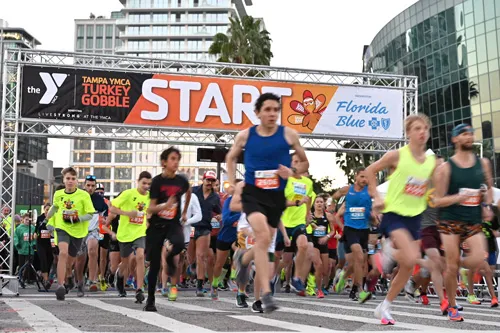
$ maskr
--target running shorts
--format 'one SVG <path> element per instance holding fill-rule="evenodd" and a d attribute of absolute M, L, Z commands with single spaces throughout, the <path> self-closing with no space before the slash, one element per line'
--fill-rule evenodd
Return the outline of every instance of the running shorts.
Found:
<path fill-rule="evenodd" d="M 344 232 L 343 236 L 345 237 L 344 248 L 346 254 L 352 253 L 351 246 L 355 244 L 359 244 L 361 246 L 362 250 L 366 252 L 368 249 L 368 242 L 370 231 L 369 229 L 356 229 L 348 226 L 344 226 Z"/>
<path fill-rule="evenodd" d="M 85 238 L 86 237 L 80 238 L 75 238 L 71 236 L 65 231 L 61 229 L 56 229 L 58 241 L 59 245 L 61 243 L 67 243 L 68 245 L 68 255 L 71 257 L 75 258 L 82 248 L 82 244 L 84 244 Z"/>
<path fill-rule="evenodd" d="M 337 260 L 338 259 L 337 254 L 337 249 L 329 249 L 328 251 L 329 255 L 329 259 Z"/>
<path fill-rule="evenodd" d="M 421 239 L 422 249 L 425 253 L 425 250 L 430 249 L 437 249 L 440 251 L 441 255 L 443 255 L 443 251 L 442 244 L 439 231 L 437 226 L 431 226 L 424 228 L 421 232 Z"/>
<path fill-rule="evenodd" d="M 320 244 L 319 241 L 320 237 L 316 237 L 312 236 L 313 240 L 312 242 L 315 248 L 319 250 L 320 254 L 328 254 L 329 252 L 328 246 L 327 243 L 323 244 Z"/>
<path fill-rule="evenodd" d="M 277 228 L 282 214 L 286 207 L 286 199 L 283 191 L 276 191 L 264 190 L 250 184 L 245 184 L 242 194 L 242 198 L 243 212 L 248 216 L 255 212 L 261 213 L 267 217 L 268 223 L 272 228 Z"/>
<path fill-rule="evenodd" d="M 216 249 L 222 251 L 228 251 L 232 249 L 232 246 L 233 242 L 226 242 L 219 240 L 217 240 L 216 243 Z"/>
<path fill-rule="evenodd" d="M 108 250 L 109 248 L 109 244 L 111 240 L 111 239 L 110 235 L 106 233 L 106 234 L 103 235 L 103 239 L 99 240 L 99 247 Z"/>
<path fill-rule="evenodd" d="M 388 238 L 393 231 L 400 229 L 406 229 L 411 235 L 414 240 L 419 240 L 420 238 L 421 220 L 422 214 L 411 217 L 403 216 L 393 213 L 389 212 L 384 214 L 380 225 L 380 229 L 383 235 Z"/>
<path fill-rule="evenodd" d="M 147 237 L 143 236 L 131 242 L 127 242 L 125 243 L 119 242 L 119 244 L 120 254 L 121 258 L 127 258 L 133 253 L 135 253 L 136 248 L 140 248 L 145 249 L 146 243 L 146 238 Z"/>
<path fill-rule="evenodd" d="M 464 242 L 467 239 L 477 234 L 482 233 L 482 224 L 476 224 L 472 225 L 464 222 L 458 221 L 440 220 L 437 227 L 439 232 L 443 234 L 452 235 L 460 235 L 460 243 Z"/>
<path fill-rule="evenodd" d="M 290 238 L 291 242 L 290 246 L 284 248 L 284 252 L 289 253 L 295 253 L 297 250 L 297 240 L 300 235 L 304 235 L 307 236 L 305 223 L 297 226 L 293 228 L 286 228 L 287 234 Z"/>

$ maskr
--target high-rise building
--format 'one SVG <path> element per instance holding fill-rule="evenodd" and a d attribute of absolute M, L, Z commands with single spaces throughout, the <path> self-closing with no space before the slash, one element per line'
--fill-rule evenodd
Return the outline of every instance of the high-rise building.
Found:
<path fill-rule="evenodd" d="M 208 54 L 214 35 L 220 32 L 226 33 L 230 25 L 229 17 L 243 17 L 247 15 L 245 6 L 252 5 L 252 0 L 119 0 L 125 7 L 119 12 L 113 12 L 110 18 L 92 16 L 88 19 L 75 19 L 75 52 L 114 54 L 129 56 L 164 58 L 176 60 L 191 60 L 214 61 Z M 169 146 L 163 144 L 118 142 L 91 140 L 72 140 L 70 164 L 76 168 L 79 181 L 83 182 L 86 175 L 93 174 L 105 186 L 106 194 L 112 197 L 124 190 L 135 186 L 135 181 L 141 171 L 149 171 L 154 175 L 160 173 L 159 158 L 162 151 Z M 197 162 L 197 146 L 180 146 L 182 157 L 180 171 L 187 176 L 191 184 L 199 184 L 205 171 L 217 169 L 215 163 Z"/>
<path fill-rule="evenodd" d="M 432 123 L 429 147 L 447 157 L 453 153 L 453 145 L 451 141 L 451 131 L 456 124 L 465 123 L 472 125 L 475 130 L 477 152 L 492 160 L 496 183 L 500 184 L 500 2 L 495 0 L 420 0 L 394 18 L 375 36 L 370 46 L 365 48 L 365 70 L 369 71 L 419 76 L 418 111 L 429 116 Z"/>
<path fill-rule="evenodd" d="M 35 177 L 36 173 L 32 171 L 33 166 L 32 163 L 41 160 L 46 160 L 48 151 L 48 139 L 28 136 L 19 136 L 18 141 L 17 159 L 18 161 L 18 171 L 16 175 L 16 182 L 17 186 L 16 197 L 17 208 L 18 210 L 30 204 L 35 205 L 41 205 L 44 200 L 44 192 L 50 192 L 50 183 L 51 179 L 42 179 Z M 2 67 L 4 52 L 5 49 L 33 49 L 42 44 L 37 39 L 23 28 L 15 27 L 9 27 L 8 23 L 4 20 L 0 19 L 0 67 Z M 0 106 L 3 96 L 2 69 L 0 69 Z M 11 104 L 16 102 L 6 98 L 6 108 L 9 109 Z M 3 179 L 7 184 L 13 180 L 8 179 Z M 45 129 L 41 126 L 37 128 L 40 132 Z"/>

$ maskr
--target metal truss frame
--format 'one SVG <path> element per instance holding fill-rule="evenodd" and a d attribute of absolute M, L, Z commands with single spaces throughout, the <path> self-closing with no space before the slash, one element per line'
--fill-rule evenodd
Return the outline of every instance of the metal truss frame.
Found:
<path fill-rule="evenodd" d="M 404 117 L 417 113 L 417 77 L 383 74 L 339 72 L 236 64 L 187 61 L 175 61 L 163 59 L 130 57 L 99 54 L 73 53 L 52 51 L 8 49 L 5 53 L 4 61 L 3 94 L 1 119 L 0 176 L 1 187 L 0 196 L 0 206 L 10 208 L 13 219 L 15 206 L 18 136 L 28 136 L 54 138 L 106 140 L 140 142 L 148 142 L 218 147 L 231 146 L 238 131 L 208 130 L 188 128 L 179 128 L 136 126 L 112 123 L 103 123 L 60 120 L 32 119 L 20 118 L 21 91 L 21 73 L 24 65 L 47 66 L 57 68 L 78 68 L 94 70 L 112 70 L 124 72 L 180 74 L 215 77 L 243 77 L 255 80 L 271 80 L 275 81 L 348 86 L 360 85 L 380 88 L 402 90 L 404 98 Z M 363 138 L 326 135 L 302 135 L 301 142 L 307 150 L 351 153 L 378 154 L 400 147 L 406 140 L 389 140 L 381 138 Z M 13 259 L 9 254 L 8 262 L 0 262 L 0 273 L 8 266 L 7 270 L 11 271 Z M 9 253 L 13 253 L 13 241 L 7 247 Z M 346 143 L 350 143 L 348 148 L 344 147 Z M 0 227 L 0 233 L 5 232 Z"/>

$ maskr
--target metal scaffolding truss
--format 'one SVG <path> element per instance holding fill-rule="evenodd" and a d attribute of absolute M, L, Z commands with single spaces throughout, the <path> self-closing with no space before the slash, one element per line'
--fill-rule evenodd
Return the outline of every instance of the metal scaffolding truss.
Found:
<path fill-rule="evenodd" d="M 163 59 L 129 57 L 98 54 L 72 53 L 52 51 L 10 49 L 6 51 L 3 75 L 3 92 L 1 124 L 0 171 L 1 190 L 0 197 L 0 207 L 10 207 L 14 217 L 17 162 L 18 136 L 28 136 L 54 138 L 110 140 L 118 141 L 166 143 L 179 145 L 216 146 L 231 146 L 238 131 L 208 130 L 189 128 L 179 128 L 134 126 L 112 123 L 88 122 L 61 120 L 32 119 L 20 118 L 21 93 L 21 73 L 24 65 L 60 68 L 77 68 L 95 70 L 109 70 L 125 72 L 177 74 L 216 77 L 250 77 L 255 80 L 265 80 L 347 86 L 360 85 L 380 88 L 402 90 L 404 98 L 404 116 L 417 113 L 417 77 L 412 77 L 384 74 L 337 72 L 234 64 L 185 61 L 175 61 Z M 382 153 L 401 146 L 405 140 L 386 140 L 379 138 L 358 138 L 327 135 L 302 135 L 302 143 L 307 150 L 355 153 Z M 0 264 L 0 270 L 9 271 L 12 266 L 12 255 L 8 261 Z M 11 252 L 13 248 L 12 241 L 7 248 Z"/>

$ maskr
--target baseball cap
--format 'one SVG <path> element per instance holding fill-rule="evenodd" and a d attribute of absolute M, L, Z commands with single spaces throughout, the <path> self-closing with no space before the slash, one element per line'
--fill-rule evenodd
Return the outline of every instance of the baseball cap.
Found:
<path fill-rule="evenodd" d="M 474 133 L 474 131 L 472 127 L 470 125 L 466 124 L 459 124 L 461 125 L 457 125 L 452 131 L 452 137 L 455 137 L 461 135 L 461 134 L 471 132 L 469 133 Z"/>
<path fill-rule="evenodd" d="M 96 186 L 96 190 L 104 190 L 104 185 L 102 183 L 98 183 Z"/>
<path fill-rule="evenodd" d="M 203 176 L 203 179 L 211 179 L 215 180 L 217 179 L 217 175 L 216 174 L 214 171 L 206 171 Z"/>

